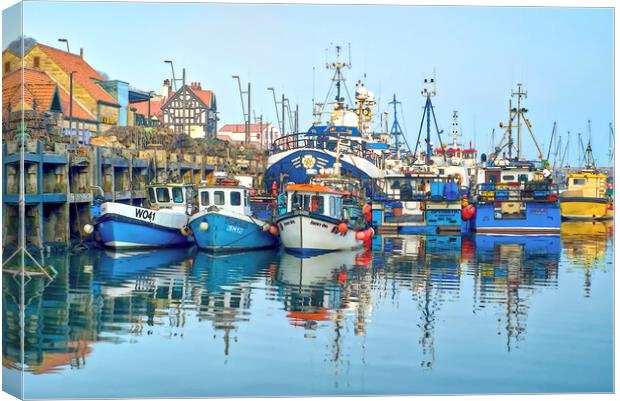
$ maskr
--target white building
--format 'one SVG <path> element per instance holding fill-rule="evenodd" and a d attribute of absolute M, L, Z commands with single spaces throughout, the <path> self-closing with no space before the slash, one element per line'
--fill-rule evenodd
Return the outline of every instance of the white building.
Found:
<path fill-rule="evenodd" d="M 280 137 L 280 132 L 277 127 L 270 123 L 265 123 L 263 124 L 250 124 L 249 131 L 249 143 L 265 149 L 269 147 L 274 140 Z M 246 142 L 246 124 L 226 124 L 218 130 L 217 138 L 228 142 L 241 144 Z"/>

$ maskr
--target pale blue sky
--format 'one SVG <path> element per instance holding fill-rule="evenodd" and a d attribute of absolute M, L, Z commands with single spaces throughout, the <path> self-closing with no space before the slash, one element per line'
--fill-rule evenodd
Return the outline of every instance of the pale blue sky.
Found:
<path fill-rule="evenodd" d="M 113 78 L 124 80 L 141 89 L 161 91 L 162 79 L 170 77 L 170 70 L 164 59 L 173 59 L 177 75 L 185 66 L 188 81 L 201 81 L 204 87 L 215 90 L 222 124 L 242 121 L 240 101 L 236 82 L 230 77 L 236 74 L 253 85 L 253 109 L 275 122 L 273 100 L 266 87 L 272 86 L 300 105 L 300 126 L 305 129 L 311 122 L 312 68 L 316 67 L 315 98 L 323 100 L 329 85 L 330 73 L 324 70 L 325 50 L 331 43 L 351 43 L 353 69 L 347 72 L 349 91 L 353 92 L 355 82 L 367 73 L 367 87 L 374 90 L 385 107 L 394 92 L 403 103 L 405 129 L 411 143 L 417 135 L 424 100 L 420 95 L 422 79 L 436 69 L 438 95 L 434 100 L 440 127 L 449 133 L 452 110 L 459 110 L 465 138 L 474 140 L 481 151 L 488 150 L 491 130 L 507 117 L 508 97 L 518 82 L 524 83 L 529 93 L 526 105 L 538 140 L 548 145 L 553 122 L 557 122 L 565 141 L 568 129 L 573 133 L 572 158 L 576 162 L 576 132 L 587 133 L 587 119 L 592 120 L 593 146 L 597 160 L 606 165 L 608 124 L 613 120 L 613 9 L 378 6 L 124 3 L 26 2 L 24 8 L 24 33 L 52 46 L 61 46 L 57 38 L 69 38 L 72 53 L 83 47 L 87 61 Z M 525 141 L 527 156 L 534 157 L 533 145 Z M 3 48 L 13 38 L 3 37 Z"/>

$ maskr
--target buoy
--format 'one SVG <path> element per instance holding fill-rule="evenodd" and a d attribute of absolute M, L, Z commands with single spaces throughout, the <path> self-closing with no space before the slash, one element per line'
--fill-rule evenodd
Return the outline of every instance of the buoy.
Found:
<path fill-rule="evenodd" d="M 365 231 L 360 231 L 356 232 L 356 239 L 360 241 L 362 241 L 366 238 L 366 234 Z"/>
<path fill-rule="evenodd" d="M 371 227 L 367 230 L 369 230 L 370 236 L 371 237 L 373 237 L 375 233 L 374 229 Z"/>
<path fill-rule="evenodd" d="M 278 231 L 279 231 L 277 227 L 275 225 L 271 225 L 273 226 L 270 226 L 269 231 L 273 236 L 278 235 Z"/>
<path fill-rule="evenodd" d="M 348 232 L 348 228 L 346 224 L 343 222 L 338 225 L 338 231 L 343 234 L 347 233 Z"/>
<path fill-rule="evenodd" d="M 186 237 L 190 236 L 192 233 L 190 228 L 186 226 L 184 226 L 180 228 L 180 230 L 181 234 Z"/>
<path fill-rule="evenodd" d="M 369 204 L 364 204 L 364 206 L 362 208 L 362 212 L 365 216 L 366 215 L 370 213 L 371 213 L 371 205 Z"/>
<path fill-rule="evenodd" d="M 475 216 L 476 210 L 475 206 L 471 205 L 466 205 L 468 206 L 463 207 L 462 212 L 462 219 L 465 221 L 469 220 Z"/>
<path fill-rule="evenodd" d="M 209 227 L 209 224 L 206 222 L 204 221 L 199 224 L 199 229 L 203 231 L 207 231 Z"/>
<path fill-rule="evenodd" d="M 85 224 L 83 228 L 84 232 L 88 234 L 91 234 L 94 230 L 94 226 L 90 224 Z"/>

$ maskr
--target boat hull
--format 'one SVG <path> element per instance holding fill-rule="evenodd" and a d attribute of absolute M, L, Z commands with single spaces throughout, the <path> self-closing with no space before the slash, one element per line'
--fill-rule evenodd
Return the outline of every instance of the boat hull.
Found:
<path fill-rule="evenodd" d="M 475 232 L 479 234 L 512 235 L 534 234 L 541 235 L 556 235 L 560 234 L 561 219 L 560 208 L 557 202 L 526 202 L 525 212 L 518 217 L 510 218 L 505 217 L 501 218 L 496 218 L 496 211 L 493 202 L 476 204 L 476 213 L 473 219 L 472 227 Z"/>
<path fill-rule="evenodd" d="M 572 220 L 588 220 L 609 218 L 608 215 L 608 209 L 609 203 L 607 199 L 603 198 L 568 198 L 560 197 L 560 204 L 562 218 Z"/>
<path fill-rule="evenodd" d="M 263 221 L 230 211 L 222 210 L 206 210 L 191 217 L 189 221 L 189 226 L 192 231 L 196 245 L 201 249 L 213 252 L 221 252 L 243 250 L 258 249 L 274 247 L 278 245 L 278 238 L 265 229 L 270 225 Z M 201 222 L 207 224 L 207 230 L 201 229 Z"/>
<path fill-rule="evenodd" d="M 274 181 L 281 187 L 283 177 L 287 177 L 285 182 L 304 183 L 308 183 L 312 177 L 320 170 L 326 168 L 332 168 L 338 155 L 333 151 L 308 148 L 306 149 L 297 149 L 281 152 L 270 156 L 268 160 L 268 167 L 265 174 L 264 184 L 266 188 L 271 189 Z M 369 183 L 371 179 L 377 178 L 382 174 L 376 165 L 361 157 L 353 155 L 341 155 L 340 159 L 341 167 L 341 171 L 343 175 L 348 174 L 352 177 L 358 178 Z M 370 183 L 366 186 L 368 190 L 372 191 L 372 187 Z M 309 174 L 309 170 L 314 170 L 313 174 Z"/>
<path fill-rule="evenodd" d="M 356 239 L 356 232 L 350 228 L 346 233 L 340 233 L 338 227 L 340 223 L 338 220 L 321 215 L 303 211 L 294 211 L 278 217 L 276 220 L 283 246 L 290 251 L 298 253 L 321 253 L 341 250 L 354 249 L 363 246 L 364 242 Z"/>
<path fill-rule="evenodd" d="M 128 218 L 124 216 L 106 214 L 102 216 L 95 225 L 97 231 L 101 242 L 104 246 L 114 248 L 153 248 L 177 246 L 188 246 L 192 243 L 191 239 L 183 235 L 178 228 L 165 227 L 147 223 L 141 220 Z"/>
<path fill-rule="evenodd" d="M 114 202 L 106 202 L 101 205 L 100 213 L 92 222 L 99 241 L 106 247 L 115 248 L 155 248 L 177 246 L 187 246 L 193 243 L 192 239 L 182 234 L 181 229 L 186 223 L 187 216 L 182 212 L 169 209 L 155 210 Z"/>

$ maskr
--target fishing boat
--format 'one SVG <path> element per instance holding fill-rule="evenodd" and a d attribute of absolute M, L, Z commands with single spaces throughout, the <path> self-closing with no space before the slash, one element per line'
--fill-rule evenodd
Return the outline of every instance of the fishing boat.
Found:
<path fill-rule="evenodd" d="M 359 248 L 373 236 L 374 232 L 368 225 L 370 206 L 361 206 L 358 202 L 358 195 L 353 191 L 344 191 L 342 187 L 338 188 L 332 181 L 339 180 L 352 185 L 356 182 L 352 179 L 337 176 L 331 177 L 332 183 L 318 178 L 308 184 L 289 184 L 284 194 L 283 211 L 275 219 L 282 243 L 286 249 L 294 252 L 305 253 L 318 253 Z"/>
<path fill-rule="evenodd" d="M 252 215 L 249 198 L 249 188 L 239 185 L 237 180 L 224 178 L 216 181 L 215 185 L 198 188 L 198 212 L 189 218 L 188 225 L 197 246 L 202 249 L 215 252 L 258 249 L 278 246 L 277 232 L 276 227 Z"/>
<path fill-rule="evenodd" d="M 183 184 L 156 184 L 148 186 L 148 200 L 146 208 L 115 202 L 102 202 L 93 206 L 93 221 L 85 225 L 84 230 L 88 233 L 95 233 L 95 238 L 106 247 L 117 248 L 152 248 L 174 246 L 188 246 L 194 242 L 187 232 L 183 230 L 193 205 L 193 190 L 191 185 Z"/>
<path fill-rule="evenodd" d="M 435 152 L 431 140 L 431 115 L 435 119 L 434 110 L 431 98 L 436 95 L 435 78 L 424 79 L 425 88 L 421 92 L 426 101 L 416 145 L 412 155 L 414 160 L 410 161 L 406 158 L 392 157 L 388 159 L 389 168 L 385 169 L 381 178 L 376 180 L 378 190 L 373 194 L 372 209 L 372 224 L 383 234 L 437 234 L 441 232 L 454 232 L 459 233 L 464 230 L 463 219 L 471 218 L 473 206 L 465 206 L 461 205 L 461 193 L 468 191 L 471 170 L 459 159 L 471 153 L 459 150 L 458 154 L 446 152 L 443 145 L 440 153 Z M 395 108 L 392 136 L 398 138 L 399 125 Z M 453 129 L 453 148 L 459 149 L 457 140 L 460 135 L 457 124 Z M 426 149 L 418 151 L 422 139 L 426 142 Z M 436 134 L 441 144 L 441 134 L 435 123 Z M 426 121 L 426 138 L 422 138 L 422 131 Z M 467 207 L 468 212 L 463 211 Z M 452 155 L 449 160 L 448 154 Z"/>
<path fill-rule="evenodd" d="M 340 161 L 342 174 L 370 183 L 372 179 L 379 177 L 383 168 L 384 153 L 390 146 L 386 143 L 375 139 L 378 135 L 372 131 L 373 109 L 377 103 L 372 92 L 365 88 L 364 84 L 360 81 L 356 84 L 355 98 L 345 102 L 344 92 L 349 93 L 342 72 L 352 64 L 340 60 L 340 47 L 336 47 L 336 61 L 327 64 L 327 68 L 335 71 L 326 99 L 332 96 L 335 83 L 335 93 L 334 102 L 314 103 L 314 122 L 306 132 L 297 132 L 280 137 L 272 143 L 264 180 L 267 189 L 277 188 L 278 193 L 283 192 L 289 182 L 300 184 L 309 183 L 312 177 L 334 166 L 337 156 L 336 146 L 340 148 Z M 368 183 L 368 190 L 372 192 L 372 187 Z M 324 121 L 324 114 L 330 116 Z"/>
<path fill-rule="evenodd" d="M 514 235 L 521 234 L 556 235 L 560 233 L 561 220 L 557 186 L 553 182 L 549 162 L 543 159 L 543 153 L 531 130 L 531 122 L 524 116 L 528 109 L 522 108 L 522 98 L 527 95 L 518 83 L 518 90 L 512 94 L 517 97 L 517 108 L 512 107 L 512 98 L 509 102 L 509 121 L 507 125 L 500 123 L 500 128 L 506 128 L 505 134 L 499 144 L 488 158 L 484 153 L 481 157 L 481 166 L 478 171 L 477 182 L 473 190 L 473 198 L 476 209 L 472 222 L 472 229 L 480 234 Z M 532 161 L 525 160 L 522 155 L 521 139 L 521 129 L 524 122 L 538 151 L 538 160 Z M 516 127 L 517 135 L 516 143 L 513 137 L 513 131 Z"/>
<path fill-rule="evenodd" d="M 612 218 L 608 214 L 610 203 L 610 198 L 608 195 L 607 180 L 608 176 L 595 167 L 592 151 L 591 143 L 589 141 L 585 153 L 585 166 L 579 173 L 571 173 L 567 175 L 567 189 L 560 194 L 560 198 L 561 214 L 563 219 L 572 220 L 594 220 L 607 219 Z"/>

